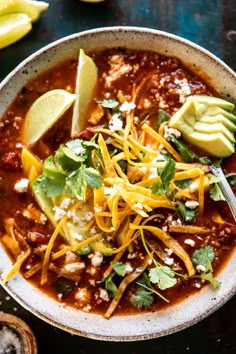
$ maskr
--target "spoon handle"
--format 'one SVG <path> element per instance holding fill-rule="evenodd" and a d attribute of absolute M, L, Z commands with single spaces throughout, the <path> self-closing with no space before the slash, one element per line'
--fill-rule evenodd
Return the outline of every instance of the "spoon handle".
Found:
<path fill-rule="evenodd" d="M 236 222 L 236 198 L 225 176 L 221 168 L 222 167 L 216 167 L 212 165 L 210 168 L 212 172 L 215 176 L 219 178 L 219 182 L 218 182 L 222 192 L 228 204 L 233 216 Z"/>

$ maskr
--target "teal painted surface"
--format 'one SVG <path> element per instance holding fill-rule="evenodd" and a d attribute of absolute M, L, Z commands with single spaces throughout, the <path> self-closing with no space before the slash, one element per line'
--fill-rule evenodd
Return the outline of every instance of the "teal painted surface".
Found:
<path fill-rule="evenodd" d="M 222 47 L 221 42 L 222 30 L 222 26 L 220 6 L 220 0 L 113 0 L 107 0 L 103 2 L 94 4 L 82 2 L 78 0 L 48 0 L 50 5 L 48 10 L 44 13 L 38 22 L 34 24 L 31 32 L 20 41 L 11 46 L 0 51 L 0 80 L 4 78 L 15 66 L 31 53 L 52 41 L 70 34 L 93 28 L 107 26 L 122 25 L 148 27 L 165 31 L 176 34 L 192 41 L 204 47 L 222 59 Z"/>

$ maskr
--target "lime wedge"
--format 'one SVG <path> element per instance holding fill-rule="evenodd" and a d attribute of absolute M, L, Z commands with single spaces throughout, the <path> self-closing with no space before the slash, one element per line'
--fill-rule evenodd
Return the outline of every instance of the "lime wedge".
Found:
<path fill-rule="evenodd" d="M 45 2 L 41 1 L 29 0 L 3 0 L 5 1 L 0 1 L 0 16 L 12 13 L 23 13 L 27 15 L 28 15 L 32 22 L 35 22 L 40 16 L 43 11 L 47 10 L 49 4 Z"/>
<path fill-rule="evenodd" d="M 28 146 L 33 144 L 41 138 L 53 125 L 67 110 L 73 103 L 77 95 L 72 94 L 67 91 L 60 89 L 56 89 L 47 92 L 38 98 L 32 105 L 28 111 L 23 125 L 22 132 L 22 141 L 25 146 Z"/>
<path fill-rule="evenodd" d="M 84 126 L 86 114 L 90 103 L 94 94 L 97 82 L 97 68 L 94 62 L 90 57 L 86 55 L 82 49 L 80 49 L 79 59 L 77 72 L 76 85 L 76 98 L 74 106 L 72 121 L 71 134 L 72 137 L 75 137 Z"/>
<path fill-rule="evenodd" d="M 16 14 L 12 14 L 0 16 L 0 49 L 1 49 L 17 41 L 27 34 L 30 30 L 31 30 L 32 26 L 30 19 L 27 15 L 18 13 L 14 13 Z"/>

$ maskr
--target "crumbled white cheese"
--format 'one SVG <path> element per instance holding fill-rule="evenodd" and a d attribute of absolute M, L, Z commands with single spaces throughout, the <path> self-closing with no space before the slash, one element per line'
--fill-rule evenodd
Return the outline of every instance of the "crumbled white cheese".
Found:
<path fill-rule="evenodd" d="M 164 263 L 169 266 L 170 266 L 174 264 L 174 259 L 169 257 L 167 257 L 164 259 Z"/>
<path fill-rule="evenodd" d="M 168 228 L 165 224 L 162 228 L 163 231 L 166 232 L 168 231 Z"/>
<path fill-rule="evenodd" d="M 131 110 L 135 108 L 136 106 L 137 105 L 133 102 L 128 102 L 126 101 L 121 104 L 123 105 L 121 105 L 119 110 L 122 112 L 130 111 Z"/>
<path fill-rule="evenodd" d="M 102 300 L 107 302 L 109 301 L 109 297 L 108 293 L 105 289 L 101 288 L 99 290 L 99 296 Z"/>
<path fill-rule="evenodd" d="M 129 274 L 132 272 L 133 272 L 134 269 L 128 261 L 126 264 L 125 262 L 125 270 L 124 275 Z"/>
<path fill-rule="evenodd" d="M 73 262 L 77 259 L 77 255 L 73 252 L 69 251 L 67 252 L 66 253 L 66 263 Z"/>
<path fill-rule="evenodd" d="M 114 114 L 109 122 L 108 127 L 109 125 L 109 130 L 113 131 L 113 132 L 122 130 L 123 126 L 123 122 L 119 117 L 119 116 Z"/>
<path fill-rule="evenodd" d="M 167 256 L 171 256 L 173 254 L 173 250 L 169 248 L 165 248 L 165 252 L 169 255 Z"/>
<path fill-rule="evenodd" d="M 69 198 L 64 198 L 60 205 L 60 208 L 63 209 L 67 209 L 71 203 L 73 201 Z"/>
<path fill-rule="evenodd" d="M 196 209 L 199 205 L 198 201 L 193 200 L 189 200 L 185 202 L 185 206 L 190 209 Z"/>
<path fill-rule="evenodd" d="M 53 208 L 55 221 L 58 221 L 63 218 L 66 214 L 65 210 L 64 210 L 57 206 L 54 206 Z"/>
<path fill-rule="evenodd" d="M 91 258 L 91 264 L 95 267 L 97 267 L 101 265 L 103 261 L 103 257 L 102 253 L 98 252 L 95 252 Z"/>
<path fill-rule="evenodd" d="M 18 193 L 23 193 L 27 192 L 29 184 L 29 180 L 26 178 L 21 178 L 20 180 L 15 183 L 14 190 Z"/>
<path fill-rule="evenodd" d="M 64 267 L 64 268 L 67 272 L 72 273 L 76 272 L 85 268 L 85 263 L 83 262 L 75 262 L 67 264 Z"/>
<path fill-rule="evenodd" d="M 73 232 L 72 235 L 72 237 L 79 241 L 82 241 L 84 237 L 82 237 L 84 236 L 76 232 Z"/>
<path fill-rule="evenodd" d="M 90 299 L 90 293 L 88 289 L 86 288 L 79 288 L 75 294 L 75 299 L 81 301 L 79 302 L 85 303 L 89 301 Z"/>
<path fill-rule="evenodd" d="M 91 212 L 87 212 L 85 216 L 85 221 L 89 222 L 90 221 L 93 219 L 93 213 Z"/>
<path fill-rule="evenodd" d="M 170 135 L 174 135 L 177 139 L 181 137 L 181 132 L 178 130 L 174 128 L 171 128 L 167 126 L 165 126 L 164 129 L 164 138 L 167 140 L 169 140 Z"/>
<path fill-rule="evenodd" d="M 185 238 L 184 243 L 192 247 L 196 246 L 195 245 L 195 241 L 191 239 L 186 239 Z"/>
<path fill-rule="evenodd" d="M 205 272 L 206 269 L 203 265 L 199 264 L 201 265 L 197 265 L 196 268 L 198 272 Z"/>

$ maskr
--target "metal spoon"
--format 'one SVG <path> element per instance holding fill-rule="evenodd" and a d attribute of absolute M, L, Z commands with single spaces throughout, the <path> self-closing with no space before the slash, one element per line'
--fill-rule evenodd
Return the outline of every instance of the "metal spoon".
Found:
<path fill-rule="evenodd" d="M 236 222 L 236 198 L 225 176 L 221 168 L 222 167 L 216 167 L 213 165 L 211 165 L 210 168 L 213 174 L 218 178 L 219 178 L 219 182 L 218 182 L 222 192 L 228 204 L 233 216 Z"/>

